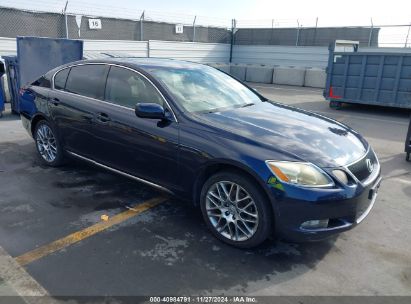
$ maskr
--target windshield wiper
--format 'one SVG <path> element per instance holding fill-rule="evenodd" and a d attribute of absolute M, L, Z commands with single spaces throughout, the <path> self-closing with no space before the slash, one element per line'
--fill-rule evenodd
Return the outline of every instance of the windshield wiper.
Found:
<path fill-rule="evenodd" d="M 249 103 L 245 104 L 241 106 L 242 108 L 254 105 L 254 103 Z"/>
<path fill-rule="evenodd" d="M 226 110 L 232 108 L 241 108 L 251 106 L 255 104 L 253 103 L 246 103 L 248 104 L 233 106 L 235 107 L 224 107 L 216 108 L 205 111 L 205 112 L 210 113 L 218 112 L 224 110 Z"/>

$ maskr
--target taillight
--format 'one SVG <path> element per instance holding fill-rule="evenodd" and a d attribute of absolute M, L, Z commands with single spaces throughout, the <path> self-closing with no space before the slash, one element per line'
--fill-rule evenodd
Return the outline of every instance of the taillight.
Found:
<path fill-rule="evenodd" d="M 333 92 L 333 88 L 334 87 L 330 86 L 329 93 L 329 97 L 335 99 L 341 99 L 342 97 L 343 96 L 336 95 L 335 96 Z"/>

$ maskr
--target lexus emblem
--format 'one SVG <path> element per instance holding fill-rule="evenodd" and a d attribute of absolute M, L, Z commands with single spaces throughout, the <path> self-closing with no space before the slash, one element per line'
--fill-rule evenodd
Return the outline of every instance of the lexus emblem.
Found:
<path fill-rule="evenodd" d="M 367 168 L 370 173 L 373 171 L 374 166 L 373 162 L 369 159 L 367 157 L 366 162 Z"/>

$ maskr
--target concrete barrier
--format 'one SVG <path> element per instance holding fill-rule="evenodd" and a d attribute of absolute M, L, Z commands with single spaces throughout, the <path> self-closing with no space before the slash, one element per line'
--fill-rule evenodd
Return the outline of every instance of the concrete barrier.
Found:
<path fill-rule="evenodd" d="M 246 69 L 247 69 L 246 65 L 244 65 L 232 64 L 230 67 L 230 75 L 231 75 L 242 81 L 245 81 L 246 79 Z"/>
<path fill-rule="evenodd" d="M 263 83 L 272 83 L 273 71 L 273 67 L 265 66 L 247 66 L 246 71 L 246 81 L 250 82 Z"/>
<path fill-rule="evenodd" d="M 310 68 L 306 70 L 304 84 L 304 86 L 308 87 L 319 88 L 325 88 L 326 78 L 326 73 L 324 69 L 320 69 Z"/>
<path fill-rule="evenodd" d="M 230 66 L 229 64 L 221 63 L 210 63 L 212 64 L 208 64 L 208 65 L 213 67 L 224 72 L 229 74 L 230 72 Z"/>
<path fill-rule="evenodd" d="M 284 85 L 299 86 L 303 86 L 304 84 L 305 72 L 305 68 L 290 67 L 286 67 L 276 66 L 274 69 L 273 78 L 273 82 L 271 83 Z"/>
<path fill-rule="evenodd" d="M 261 83 L 270 83 L 284 85 L 299 86 L 303 86 L 317 88 L 325 88 L 326 76 L 325 70 L 320 68 L 312 68 L 276 66 L 234 64 L 218 63 L 210 63 L 209 65 L 233 76 L 242 81 Z"/>

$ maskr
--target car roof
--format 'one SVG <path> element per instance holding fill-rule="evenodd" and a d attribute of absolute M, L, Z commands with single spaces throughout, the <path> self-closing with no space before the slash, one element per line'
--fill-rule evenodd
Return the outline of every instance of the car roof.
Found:
<path fill-rule="evenodd" d="M 92 63 L 109 64 L 116 64 L 121 65 L 132 68 L 140 69 L 150 73 L 150 69 L 157 68 L 166 68 L 189 69 L 199 69 L 212 68 L 205 64 L 181 60 L 178 60 L 166 58 L 156 58 L 134 57 L 112 57 L 114 58 L 91 59 L 72 62 L 63 65 L 55 68 L 51 70 L 45 74 L 50 77 L 63 68 L 75 65 L 82 64 Z"/>
<path fill-rule="evenodd" d="M 203 64 L 187 61 L 179 60 L 164 58 L 151 58 L 129 57 L 114 57 L 116 58 L 111 58 L 88 60 L 84 60 L 80 63 L 112 63 L 130 66 L 134 66 L 142 69 L 159 68 L 189 68 L 196 69 L 205 67 L 205 65 Z"/>

